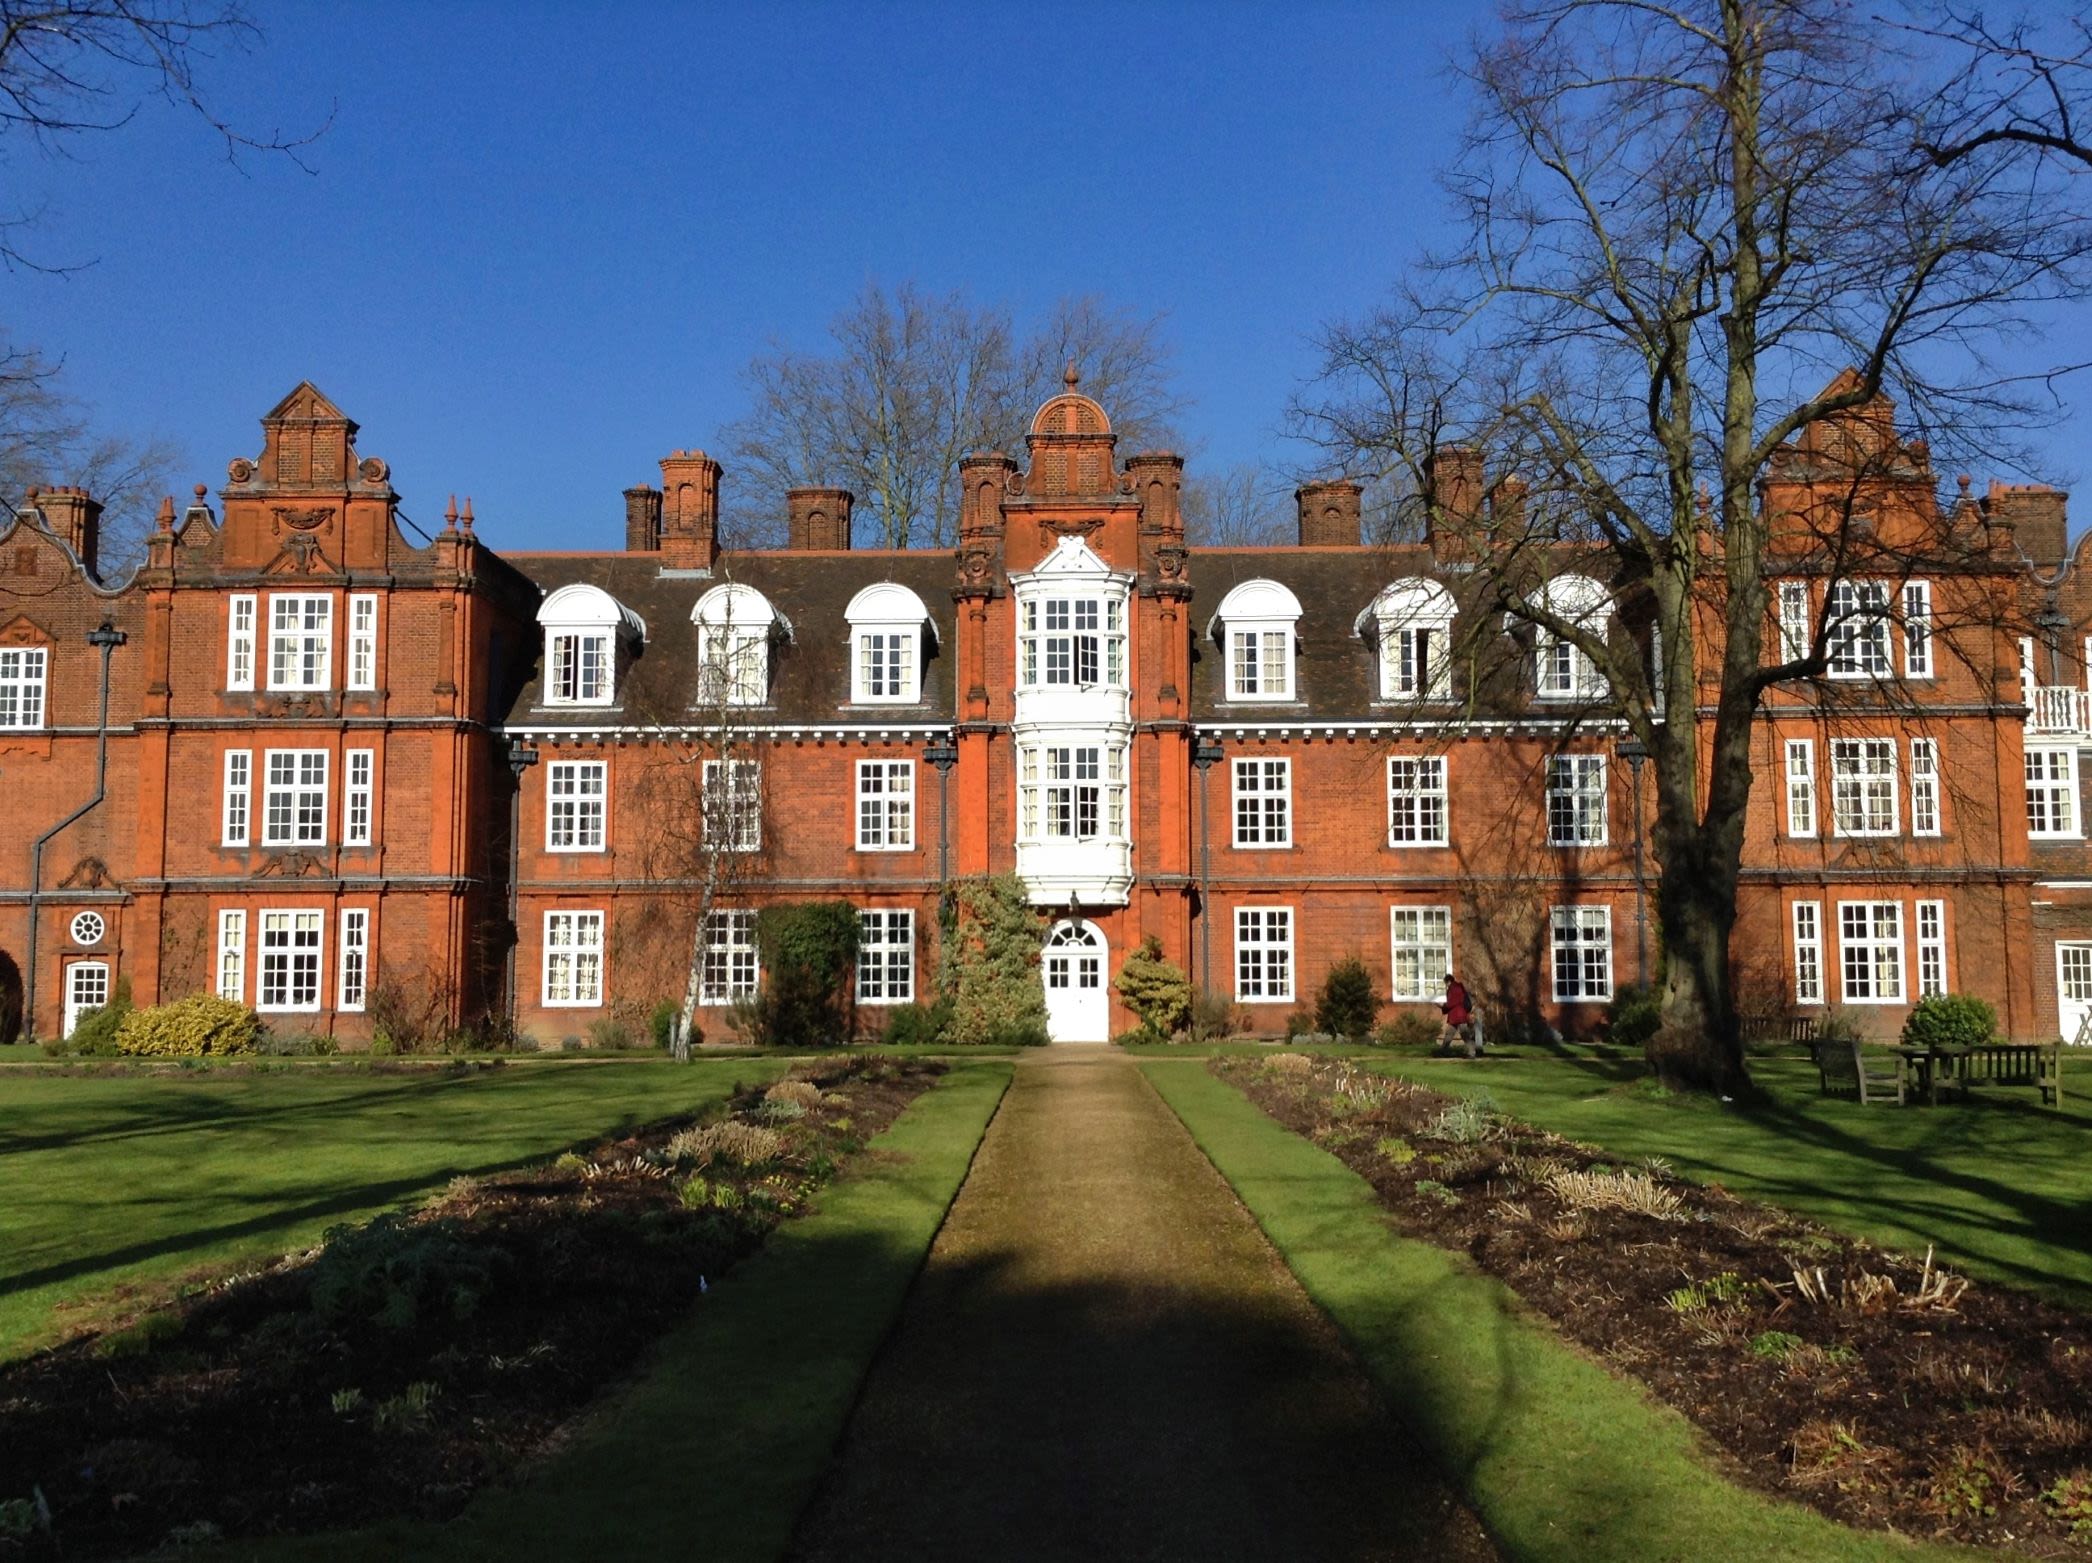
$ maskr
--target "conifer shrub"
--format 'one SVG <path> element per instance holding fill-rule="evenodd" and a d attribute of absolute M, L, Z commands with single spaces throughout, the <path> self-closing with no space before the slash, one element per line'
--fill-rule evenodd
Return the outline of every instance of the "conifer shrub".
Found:
<path fill-rule="evenodd" d="M 129 1056 L 160 1057 L 228 1056 L 258 1052 L 264 1032 L 255 1013 L 239 1003 L 209 994 L 194 994 L 171 1003 L 133 1010 L 123 1018 L 118 1031 L 118 1051 Z"/>
<path fill-rule="evenodd" d="M 939 981 L 951 1013 L 948 1041 L 990 1045 L 1043 1045 L 1048 1039 L 1040 960 L 1044 929 L 1042 920 L 1029 904 L 1024 887 L 1015 874 L 966 878 L 953 885 L 953 921 L 945 939 Z"/>
<path fill-rule="evenodd" d="M 78 1019 L 64 1049 L 77 1056 L 92 1057 L 114 1057 L 120 1053 L 119 1033 L 123 1022 L 133 1011 L 128 977 L 118 977 L 110 1003 L 86 1012 Z"/>
<path fill-rule="evenodd" d="M 1901 1039 L 1905 1045 L 1928 1047 L 1967 1047 L 1984 1045 L 1996 1039 L 1996 1011 L 1987 1001 L 1964 993 L 1924 997 L 1913 1007 L 1902 1028 Z"/>
<path fill-rule="evenodd" d="M 1187 1028 L 1193 1009 L 1193 990 L 1188 976 L 1164 955 L 1158 937 L 1149 934 L 1137 951 L 1127 957 L 1113 986 L 1141 1023 L 1139 1037 L 1144 1040 L 1167 1040 Z"/>
<path fill-rule="evenodd" d="M 1655 988 L 1627 984 L 1617 989 L 1607 1009 L 1605 1037 L 1610 1044 L 1641 1050 L 1661 1026 L 1661 996 Z"/>
<path fill-rule="evenodd" d="M 763 908 L 757 919 L 757 938 L 765 980 L 752 1014 L 752 1039 L 763 1045 L 799 1048 L 838 1045 L 850 1035 L 854 1006 L 850 978 L 858 953 L 860 921 L 857 909 L 845 901 L 819 901 Z"/>
<path fill-rule="evenodd" d="M 1334 963 L 1325 979 L 1319 995 L 1315 1015 L 1315 1030 L 1338 1038 L 1364 1039 L 1372 1034 L 1380 1003 L 1370 973 L 1360 958 L 1354 955 Z"/>
<path fill-rule="evenodd" d="M 887 1008 L 883 1043 L 893 1046 L 914 1045 L 934 1045 L 944 1042 L 951 1024 L 952 1012 L 948 999 L 940 997 L 930 1005 L 911 1003 Z"/>

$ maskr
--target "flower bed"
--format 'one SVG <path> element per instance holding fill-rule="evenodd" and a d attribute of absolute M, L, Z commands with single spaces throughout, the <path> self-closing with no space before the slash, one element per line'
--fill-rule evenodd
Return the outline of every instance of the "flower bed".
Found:
<path fill-rule="evenodd" d="M 83 1339 L 0 1371 L 0 1557 L 124 1557 L 172 1542 L 347 1527 L 385 1516 L 447 1517 L 476 1489 L 537 1451 L 603 1387 L 630 1372 L 649 1345 L 942 1072 L 938 1064 L 856 1056 L 805 1066 L 764 1091 L 737 1091 L 724 1119 L 659 1123 L 538 1167 L 455 1185 L 420 1210 L 330 1232 L 322 1246 L 258 1273 L 220 1277 L 105 1335 Z"/>
<path fill-rule="evenodd" d="M 1661 1162 L 1632 1166 L 1493 1113 L 1483 1101 L 1452 1098 L 1338 1062 L 1285 1053 L 1267 1059 L 1219 1058 L 1210 1065 L 1280 1123 L 1324 1147 L 1368 1181 L 1413 1235 L 1465 1253 L 1520 1294 L 1564 1334 L 1699 1424 L 1752 1481 L 1845 1521 L 2060 1557 L 2092 1555 L 2092 1320 L 2007 1289 L 1972 1284 L 1929 1261 L 1888 1252 L 1768 1207 L 1671 1177 Z"/>

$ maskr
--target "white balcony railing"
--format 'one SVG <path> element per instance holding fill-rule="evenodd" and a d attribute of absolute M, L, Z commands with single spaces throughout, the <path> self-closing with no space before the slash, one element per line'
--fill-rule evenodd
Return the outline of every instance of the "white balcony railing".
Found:
<path fill-rule="evenodd" d="M 2027 727 L 2027 732 L 2043 734 L 2092 734 L 2092 692 L 2070 686 L 2035 686 L 2032 691 Z"/>

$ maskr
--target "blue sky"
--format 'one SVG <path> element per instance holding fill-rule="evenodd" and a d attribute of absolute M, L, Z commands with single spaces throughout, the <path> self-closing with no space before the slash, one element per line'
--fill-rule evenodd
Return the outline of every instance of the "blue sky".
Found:
<path fill-rule="evenodd" d="M 335 113 L 305 172 L 276 159 L 230 166 L 204 129 L 159 105 L 58 165 L 19 160 L 9 183 L 41 190 L 47 216 L 31 240 L 45 258 L 95 263 L 67 277 L 0 276 L 1 316 L 19 339 L 65 355 L 70 386 L 110 429 L 170 436 L 186 455 L 183 482 L 221 483 L 226 459 L 259 449 L 258 416 L 300 378 L 311 378 L 363 425 L 360 450 L 389 460 L 408 513 L 428 525 L 450 492 L 473 495 L 484 533 L 508 546 L 617 546 L 623 486 L 647 480 L 671 447 L 710 446 L 743 405 L 738 371 L 772 341 L 809 347 L 867 281 L 910 281 L 1036 312 L 1061 294 L 1093 292 L 1131 310 L 1168 312 L 1196 460 L 1215 466 L 1288 453 L 1276 429 L 1287 395 L 1312 370 L 1315 326 L 1368 306 L 1433 232 L 1440 208 L 1432 178 L 1461 120 L 1443 59 L 1488 6 L 1380 5 L 557 6 L 258 7 L 266 42 L 210 73 L 216 95 L 244 127 L 296 133 Z"/>

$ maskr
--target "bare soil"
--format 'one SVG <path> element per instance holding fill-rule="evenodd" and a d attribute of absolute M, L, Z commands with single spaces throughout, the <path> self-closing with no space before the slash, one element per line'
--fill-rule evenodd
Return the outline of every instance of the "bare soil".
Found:
<path fill-rule="evenodd" d="M 795 1088 L 736 1091 L 727 1116 L 778 1136 L 775 1153 L 752 1164 L 670 1143 L 692 1120 L 668 1120 L 540 1166 L 484 1180 L 463 1179 L 419 1211 L 329 1233 L 322 1246 L 258 1273 L 222 1276 L 179 1297 L 163 1295 L 132 1324 L 0 1369 L 0 1558 L 117 1558 L 184 1541 L 349 1527 L 385 1516 L 449 1517 L 475 1489 L 537 1453 L 605 1387 L 631 1372 L 653 1342 L 942 1072 L 940 1064 L 856 1056 L 799 1067 L 789 1076 L 819 1088 L 819 1101 L 779 1102 Z"/>
<path fill-rule="evenodd" d="M 2092 1320 L 2024 1294 L 1947 1275 L 1926 1259 L 1886 1251 L 1773 1208 L 1671 1177 L 1660 1163 L 1621 1167 L 1599 1152 L 1407 1083 L 1299 1054 L 1214 1060 L 1211 1065 L 1280 1123 L 1322 1145 L 1368 1181 L 1410 1234 L 1464 1253 L 1507 1284 L 1563 1334 L 1691 1419 L 1731 1458 L 1742 1478 L 1843 1521 L 2059 1558 L 2092 1557 Z M 1593 1204 L 1593 1198 L 1624 1197 L 1632 1209 Z"/>

